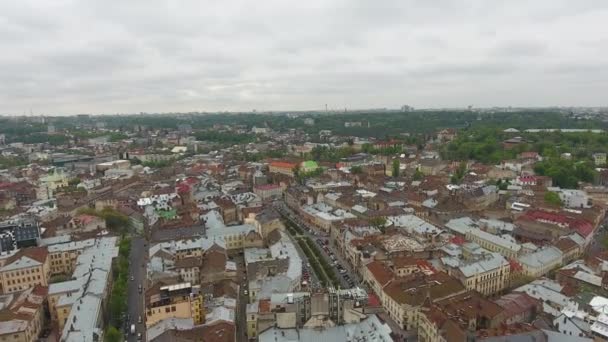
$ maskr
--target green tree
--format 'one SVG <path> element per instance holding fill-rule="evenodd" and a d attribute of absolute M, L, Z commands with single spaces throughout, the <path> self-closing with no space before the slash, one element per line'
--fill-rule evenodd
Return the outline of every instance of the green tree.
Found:
<path fill-rule="evenodd" d="M 392 163 L 392 176 L 395 177 L 399 177 L 400 173 L 400 163 L 399 159 L 394 159 Z"/>
<path fill-rule="evenodd" d="M 544 196 L 544 201 L 549 204 L 554 205 L 560 206 L 562 205 L 562 201 L 559 196 L 556 192 L 548 191 L 550 192 L 546 192 Z"/>
<path fill-rule="evenodd" d="M 104 341 L 107 342 L 120 342 L 122 339 L 122 335 L 118 329 L 112 325 L 110 325 L 107 329 L 104 337 Z"/>
<path fill-rule="evenodd" d="M 363 172 L 363 170 L 361 166 L 353 166 L 350 168 L 350 172 L 353 174 L 362 174 Z"/>
<path fill-rule="evenodd" d="M 385 217 L 379 216 L 377 217 L 375 217 L 371 218 L 369 222 L 371 226 L 381 231 L 382 232 L 384 232 L 386 228 L 387 219 Z"/>
<path fill-rule="evenodd" d="M 424 174 L 418 169 L 416 169 L 413 176 L 413 180 L 418 181 L 423 179 L 424 178 Z"/>

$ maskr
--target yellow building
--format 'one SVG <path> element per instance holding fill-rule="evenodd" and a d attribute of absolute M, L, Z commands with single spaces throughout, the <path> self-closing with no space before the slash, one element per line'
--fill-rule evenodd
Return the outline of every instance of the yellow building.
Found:
<path fill-rule="evenodd" d="M 0 296 L 0 302 L 5 303 L 0 313 L 0 341 L 23 342 L 37 341 L 44 324 L 44 301 L 46 294 L 47 288 L 43 286 L 35 286 L 21 292 Z"/>
<path fill-rule="evenodd" d="M 74 270 L 78 256 L 86 249 L 94 246 L 95 240 L 93 239 L 87 239 L 89 240 L 76 241 L 67 243 L 55 244 L 48 247 L 50 263 L 51 275 L 58 275 L 62 274 L 67 275 L 71 275 Z"/>
<path fill-rule="evenodd" d="M 495 294 L 503 290 L 509 285 L 510 277 L 510 264 L 503 256 L 497 253 L 487 253 L 476 259 L 463 262 L 457 267 L 451 269 L 450 274 L 460 280 L 468 290 L 475 290 L 482 294 L 487 296 Z"/>
<path fill-rule="evenodd" d="M 48 259 L 48 250 L 44 247 L 33 247 L 20 250 L 12 256 L 6 261 L 5 265 L 0 268 L 0 281 L 2 293 L 10 293 L 22 291 L 37 285 L 47 286 L 50 275 L 50 267 Z"/>
<path fill-rule="evenodd" d="M 247 224 L 230 226 L 220 227 L 216 227 L 208 229 L 206 233 L 208 238 L 217 240 L 222 239 L 225 241 L 225 245 L 227 250 L 241 249 L 245 247 L 245 246 L 248 241 L 248 237 L 252 232 L 257 233 L 256 229 L 253 225 Z"/>
<path fill-rule="evenodd" d="M 193 318 L 195 324 L 200 324 L 204 322 L 205 313 L 203 307 L 203 297 L 198 286 L 193 286 L 189 283 L 182 283 L 173 285 L 161 286 L 157 284 L 146 292 L 146 327 L 149 327 L 166 318 Z"/>
<path fill-rule="evenodd" d="M 504 238 L 478 229 L 472 229 L 466 232 L 466 239 L 476 243 L 480 246 L 490 251 L 499 253 L 508 258 L 517 258 L 521 250 L 521 245 L 514 241 L 508 238 Z"/>
<path fill-rule="evenodd" d="M 427 276 L 421 273 L 412 274 L 412 275 L 392 280 L 382 289 L 381 301 L 384 308 L 391 318 L 398 323 L 401 328 L 409 330 L 418 328 L 421 307 L 426 303 L 431 303 L 457 295 L 467 291 L 458 280 L 442 272 Z"/>

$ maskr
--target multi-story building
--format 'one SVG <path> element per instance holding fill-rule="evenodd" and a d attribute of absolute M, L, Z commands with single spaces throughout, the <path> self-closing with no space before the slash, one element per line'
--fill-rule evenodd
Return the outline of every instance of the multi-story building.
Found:
<path fill-rule="evenodd" d="M 68 186 L 68 178 L 63 172 L 59 172 L 55 169 L 53 173 L 39 179 L 39 186 L 37 190 L 37 199 L 49 199 L 54 197 L 54 192 L 59 188 Z"/>
<path fill-rule="evenodd" d="M 78 256 L 86 249 L 94 246 L 95 242 L 95 239 L 89 239 L 85 240 L 63 243 L 53 244 L 48 246 L 51 274 L 54 275 L 71 275 L 75 268 Z"/>
<path fill-rule="evenodd" d="M 441 259 L 448 270 L 448 273 L 461 281 L 468 290 L 474 290 L 479 292 L 484 295 L 491 295 L 500 292 L 508 286 L 510 278 L 510 264 L 503 256 L 498 253 L 485 250 L 475 243 L 467 243 L 463 245 L 462 258 L 450 257 L 445 257 Z"/>
<path fill-rule="evenodd" d="M 146 327 L 149 327 L 161 320 L 172 317 L 179 318 L 192 318 L 197 325 L 204 321 L 203 297 L 200 291 L 200 286 L 193 286 L 189 283 L 178 283 L 180 284 L 166 285 L 156 284 L 146 292 L 145 300 L 146 308 Z"/>
<path fill-rule="evenodd" d="M 20 250 L 7 259 L 6 263 L 0 269 L 1 293 L 11 293 L 25 290 L 36 285 L 47 286 L 51 274 L 47 247 L 31 247 Z"/>
<path fill-rule="evenodd" d="M 503 322 L 504 312 L 503 308 L 495 303 L 488 300 L 475 291 L 469 291 L 450 298 L 438 301 L 422 309 L 419 316 L 418 337 L 419 341 L 427 342 L 462 341 L 474 340 L 475 331 L 485 329 L 491 329 L 499 327 Z M 473 339 L 470 338 L 472 334 Z"/>
<path fill-rule="evenodd" d="M 274 161 L 270 163 L 269 168 L 269 172 L 272 173 L 277 173 L 286 175 L 292 177 L 294 176 L 294 170 L 297 166 L 297 164 L 295 163 L 284 161 Z"/>
<path fill-rule="evenodd" d="M 535 252 L 521 256 L 518 260 L 522 266 L 524 275 L 536 278 L 541 276 L 556 268 L 562 264 L 563 260 L 563 254 L 561 250 L 553 246 L 549 246 Z"/>
<path fill-rule="evenodd" d="M 200 257 L 196 257 L 188 257 L 175 260 L 173 268 L 174 271 L 178 272 L 183 282 L 188 282 L 192 284 L 200 284 L 200 272 L 202 264 L 202 260 Z"/>
<path fill-rule="evenodd" d="M 245 218 L 245 223 L 251 224 L 255 226 L 256 230 L 260 233 L 263 238 L 267 238 L 270 233 L 275 230 L 284 230 L 285 227 L 278 212 L 272 209 L 266 209 L 256 214 L 249 214 L 249 218 Z"/>
<path fill-rule="evenodd" d="M 105 237 L 95 239 L 93 244 L 81 252 L 77 258 L 70 280 L 49 284 L 49 290 L 48 303 L 52 318 L 56 321 L 61 332 L 61 341 L 93 341 L 102 335 L 104 323 L 104 313 L 107 309 L 112 279 L 112 266 L 114 258 L 118 256 L 117 237 Z"/>
<path fill-rule="evenodd" d="M 37 285 L 22 291 L 0 296 L 0 341 L 24 342 L 37 341 L 44 324 L 45 313 L 44 304 L 48 289 L 44 286 Z"/>
<path fill-rule="evenodd" d="M 508 258 L 516 258 L 520 253 L 522 249 L 520 244 L 519 244 L 510 237 L 504 237 L 495 235 L 476 228 L 471 228 L 466 234 L 466 239 L 476 243 L 487 250 L 498 253 Z"/>
<path fill-rule="evenodd" d="M 19 248 L 29 247 L 37 245 L 37 242 L 40 238 L 40 227 L 38 221 L 33 218 L 18 218 L 5 221 L 0 223 L 0 252 L 10 252 Z"/>
<path fill-rule="evenodd" d="M 445 273 L 441 272 L 428 276 L 422 273 L 418 273 L 402 278 L 397 278 L 388 283 L 383 289 L 380 298 L 384 309 L 395 322 L 403 329 L 409 330 L 418 328 L 421 307 L 427 303 L 427 304 L 461 294 L 466 291 L 461 282 Z"/>
<path fill-rule="evenodd" d="M 263 200 L 265 200 L 273 198 L 278 198 L 282 197 L 283 189 L 280 185 L 276 184 L 263 184 L 261 185 L 257 185 L 253 188 L 253 192 L 257 195 Z"/>

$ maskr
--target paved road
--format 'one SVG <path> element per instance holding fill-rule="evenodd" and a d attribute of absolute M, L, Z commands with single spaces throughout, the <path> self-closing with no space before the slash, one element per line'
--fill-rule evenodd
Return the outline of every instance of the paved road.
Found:
<path fill-rule="evenodd" d="M 131 324 L 135 324 L 136 328 L 136 334 L 132 335 L 129 333 L 128 341 L 137 341 L 137 333 L 142 333 L 142 340 L 145 341 L 145 321 L 143 295 L 144 288 L 140 295 L 138 288 L 140 284 L 145 288 L 145 282 L 146 276 L 145 269 L 146 255 L 148 250 L 146 241 L 141 237 L 133 237 L 132 241 L 130 258 L 129 273 L 128 296 L 128 314 L 130 318 L 130 322 L 126 322 L 126 329 L 130 329 Z M 138 322 L 140 315 L 142 319 L 142 323 L 140 325 Z M 134 280 L 130 280 L 132 275 Z"/>
<path fill-rule="evenodd" d="M 326 233 L 317 232 L 315 227 L 308 223 L 302 220 L 290 209 L 282 202 L 277 201 L 273 203 L 275 208 L 288 217 L 296 224 L 300 227 L 304 235 L 310 238 L 317 246 L 321 253 L 321 255 L 329 264 L 333 264 L 333 261 L 331 257 L 332 254 L 337 264 L 333 268 L 340 281 L 342 288 L 351 288 L 350 281 L 354 286 L 358 286 L 360 282 L 355 272 L 353 272 L 349 265 L 336 250 Z M 340 271 L 341 268 L 347 271 L 341 275 Z M 327 246 L 331 254 L 324 249 L 324 246 Z M 350 279 L 344 278 L 347 274 Z"/>
<path fill-rule="evenodd" d="M 248 302 L 248 296 L 244 295 L 244 290 L 247 289 L 247 285 L 246 270 L 243 256 L 239 255 L 233 257 L 232 260 L 237 263 L 237 277 L 236 281 L 239 285 L 239 289 L 238 300 L 236 311 L 236 341 L 244 342 L 248 341 L 247 340 L 246 307 Z"/>

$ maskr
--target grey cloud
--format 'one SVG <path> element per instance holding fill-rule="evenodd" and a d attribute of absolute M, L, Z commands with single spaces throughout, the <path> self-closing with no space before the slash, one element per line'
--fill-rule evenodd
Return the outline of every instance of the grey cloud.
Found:
<path fill-rule="evenodd" d="M 573 105 L 603 105 L 608 71 L 602 57 L 607 54 L 608 27 L 604 23 L 608 17 L 606 2 L 555 0 L 492 2 L 481 0 L 392 0 L 382 1 L 314 0 L 303 2 L 272 0 L 257 2 L 242 0 L 227 2 L 188 0 L 79 1 L 45 2 L 24 0 L 17 2 L 0 2 L 0 113 L 19 113 L 26 109 L 49 114 L 98 113 L 153 111 L 299 109 L 318 108 L 327 102 L 330 107 L 396 107 L 405 103 L 420 107 L 440 107 L 462 105 L 556 104 L 567 99 Z"/>

